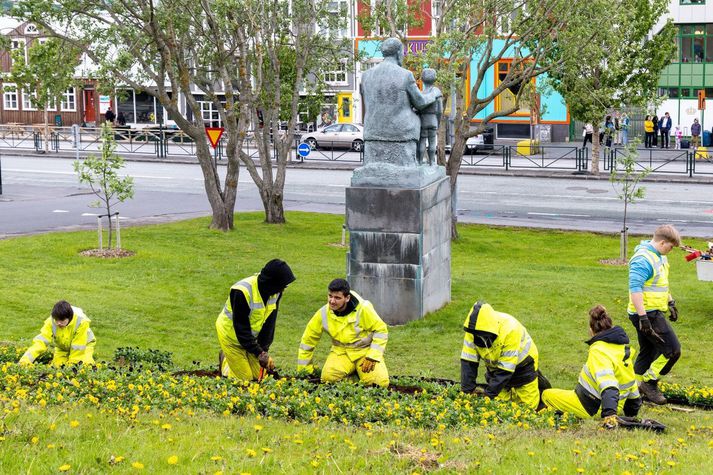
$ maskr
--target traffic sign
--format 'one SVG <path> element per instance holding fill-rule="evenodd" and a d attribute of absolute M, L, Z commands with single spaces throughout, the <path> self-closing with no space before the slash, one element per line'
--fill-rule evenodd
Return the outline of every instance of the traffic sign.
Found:
<path fill-rule="evenodd" d="M 309 144 L 305 143 L 300 143 L 297 149 L 298 154 L 303 158 L 306 158 L 310 154 L 311 148 Z"/>
<path fill-rule="evenodd" d="M 221 137 L 225 129 L 221 127 L 206 127 L 206 133 L 208 137 L 209 141 L 214 149 L 216 148 Z"/>
<path fill-rule="evenodd" d="M 699 89 L 698 92 L 698 110 L 705 110 L 706 106 L 706 98 L 705 89 Z"/>

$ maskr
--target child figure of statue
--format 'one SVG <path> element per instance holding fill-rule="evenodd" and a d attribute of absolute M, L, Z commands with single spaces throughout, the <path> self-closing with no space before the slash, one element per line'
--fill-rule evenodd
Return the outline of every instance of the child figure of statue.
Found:
<path fill-rule="evenodd" d="M 436 134 L 443 112 L 443 96 L 439 88 L 434 86 L 436 78 L 436 71 L 431 68 L 426 68 L 422 71 L 421 78 L 423 85 L 423 95 L 432 94 L 435 98 L 434 102 L 419 112 L 421 125 L 420 132 L 420 138 L 417 150 L 417 160 L 419 164 L 423 164 L 423 158 L 424 152 L 428 152 L 428 164 L 432 165 L 436 162 L 435 158 L 436 150 Z M 426 141 L 428 142 L 427 148 Z"/>

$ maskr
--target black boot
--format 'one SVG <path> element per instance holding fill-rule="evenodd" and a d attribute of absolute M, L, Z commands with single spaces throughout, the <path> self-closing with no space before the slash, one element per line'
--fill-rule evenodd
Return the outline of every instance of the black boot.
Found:
<path fill-rule="evenodd" d="M 650 381 L 641 381 L 638 386 L 639 390 L 643 399 L 658 405 L 663 405 L 667 403 L 667 399 L 666 399 L 658 388 L 658 380 L 652 380 Z"/>

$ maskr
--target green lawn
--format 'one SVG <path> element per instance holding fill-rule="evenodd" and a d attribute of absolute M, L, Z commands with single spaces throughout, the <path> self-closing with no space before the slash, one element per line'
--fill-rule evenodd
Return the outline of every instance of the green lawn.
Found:
<path fill-rule="evenodd" d="M 127 460 L 110 469 L 119 473 L 136 470 L 130 461 L 141 461 L 149 472 L 165 472 L 210 473 L 222 469 L 226 473 L 323 473 L 405 472 L 438 469 L 471 473 L 477 466 L 495 473 L 541 473 L 557 466 L 562 474 L 581 468 L 589 472 L 698 472 L 712 449 L 713 429 L 708 413 L 687 414 L 647 407 L 644 414 L 671 426 L 668 435 L 601 433 L 593 422 L 566 431 L 493 429 L 472 428 L 442 431 L 406 430 L 388 426 L 368 430 L 326 423 L 318 426 L 266 420 L 264 430 L 254 434 L 255 418 L 221 417 L 213 414 L 179 415 L 173 430 L 163 431 L 151 422 L 167 415 L 147 413 L 128 426 L 115 416 L 80 407 L 49 406 L 3 418 L 5 440 L 0 441 L 0 472 L 48 473 L 67 463 L 72 471 L 106 473 L 110 455 L 124 455 Z M 86 310 L 98 341 L 96 358 L 110 360 L 116 347 L 135 346 L 171 351 L 177 365 L 186 367 L 196 360 L 208 366 L 218 359 L 214 323 L 233 282 L 260 269 L 267 260 L 279 256 L 291 265 L 298 279 L 285 292 L 272 351 L 278 365 L 294 368 L 299 338 L 308 319 L 325 301 L 328 281 L 344 275 L 345 249 L 338 246 L 343 216 L 288 212 L 286 226 L 262 224 L 262 213 L 236 214 L 236 230 L 230 234 L 207 230 L 208 219 L 122 229 L 122 243 L 137 255 L 119 261 L 82 257 L 77 252 L 96 246 L 96 232 L 55 233 L 0 241 L 3 276 L 0 285 L 3 297 L 1 340 L 28 345 L 56 300 L 65 299 Z M 556 386 L 571 388 L 586 357 L 587 310 L 596 303 L 603 303 L 630 335 L 634 334 L 626 317 L 627 267 L 603 266 L 598 261 L 618 256 L 618 236 L 464 225 L 459 242 L 453 244 L 452 303 L 422 320 L 391 329 L 386 359 L 391 374 L 458 378 L 463 318 L 476 299 L 484 299 L 500 310 L 513 314 L 525 324 L 539 348 L 541 368 Z M 682 315 L 675 327 L 683 346 L 683 355 L 667 381 L 688 385 L 713 386 L 709 349 L 713 347 L 711 284 L 697 281 L 694 267 L 676 249 L 670 257 L 672 289 Z M 45 450 L 54 433 L 46 431 L 50 420 L 58 420 L 57 433 L 66 450 Z M 322 362 L 329 345 L 323 341 L 316 357 Z M 74 455 L 71 447 L 86 446 L 86 455 Z M 166 461 L 173 454 L 180 458 L 175 468 Z M 82 420 L 80 427 L 71 428 L 66 420 Z M 299 437 L 303 444 L 290 443 L 288 437 Z M 210 459 L 213 454 L 224 457 L 219 463 Z M 33 433 L 42 439 L 32 444 Z M 88 413 L 94 422 L 84 424 Z M 274 451 L 262 453 L 263 445 Z M 195 433 L 203 442 L 195 444 Z M 703 243 L 685 240 L 698 247 Z"/>

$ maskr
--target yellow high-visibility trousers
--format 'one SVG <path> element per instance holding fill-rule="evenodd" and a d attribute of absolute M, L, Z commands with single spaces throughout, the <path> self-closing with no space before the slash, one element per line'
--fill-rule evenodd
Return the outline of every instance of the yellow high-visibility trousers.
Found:
<path fill-rule="evenodd" d="M 504 389 L 497 395 L 496 399 L 500 400 L 511 401 L 524 404 L 534 409 L 538 407 L 540 399 L 538 381 L 536 378 L 535 380 L 520 387 L 508 389 Z"/>
<path fill-rule="evenodd" d="M 356 372 L 361 382 L 365 384 L 376 385 L 383 387 L 387 387 L 389 383 L 389 378 L 388 371 L 383 360 L 376 363 L 374 369 L 369 373 L 363 373 L 360 366 L 365 357 L 360 358 L 353 362 L 346 354 L 340 355 L 330 351 L 321 373 L 321 380 L 324 382 L 336 382 L 341 380 Z"/>
<path fill-rule="evenodd" d="M 601 406 L 595 415 L 590 416 L 582 405 L 574 390 L 554 389 L 546 389 L 542 395 L 543 402 L 547 407 L 571 414 L 583 419 L 591 418 L 596 416 L 600 416 L 601 412 Z M 618 401 L 617 414 L 622 414 L 626 399 Z"/>
<path fill-rule="evenodd" d="M 226 377 L 240 379 L 245 381 L 258 380 L 260 371 L 260 365 L 256 356 L 241 347 L 218 333 L 218 338 L 220 345 L 225 357 L 222 363 L 221 370 L 221 374 Z"/>

